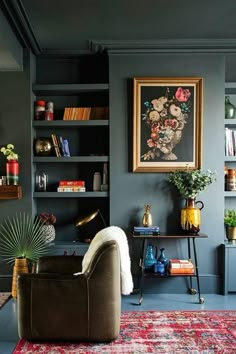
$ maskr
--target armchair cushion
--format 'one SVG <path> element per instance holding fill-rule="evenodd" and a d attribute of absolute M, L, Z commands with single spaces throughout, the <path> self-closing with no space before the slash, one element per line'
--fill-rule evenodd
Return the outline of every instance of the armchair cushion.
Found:
<path fill-rule="evenodd" d="M 82 264 L 82 273 L 86 272 L 94 255 L 99 248 L 104 242 L 111 241 L 116 241 L 119 247 L 120 255 L 121 285 L 121 293 L 124 295 L 129 295 L 133 290 L 133 282 L 131 272 L 131 265 L 129 253 L 129 249 L 126 235 L 124 231 L 120 228 L 116 226 L 110 226 L 98 232 L 93 239 L 83 259 Z"/>

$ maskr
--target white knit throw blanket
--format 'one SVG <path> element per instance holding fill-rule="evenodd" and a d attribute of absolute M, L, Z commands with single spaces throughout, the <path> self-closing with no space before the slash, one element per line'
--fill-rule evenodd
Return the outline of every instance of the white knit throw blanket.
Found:
<path fill-rule="evenodd" d="M 131 273 L 131 265 L 129 253 L 129 249 L 126 235 L 124 231 L 120 228 L 116 226 L 110 226 L 98 232 L 93 239 L 87 251 L 84 256 L 82 264 L 82 272 L 83 274 L 86 270 L 97 249 L 106 241 L 115 240 L 119 246 L 121 262 L 121 291 L 122 295 L 129 295 L 133 290 L 133 281 Z"/>

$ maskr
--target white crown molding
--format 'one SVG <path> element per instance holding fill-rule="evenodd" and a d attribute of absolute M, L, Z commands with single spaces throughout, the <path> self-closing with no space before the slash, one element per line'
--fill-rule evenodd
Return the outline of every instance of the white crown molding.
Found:
<path fill-rule="evenodd" d="M 176 53 L 180 52 L 195 53 L 236 53 L 236 39 L 162 39 L 152 40 L 149 39 L 145 40 L 89 40 L 89 47 L 91 51 L 96 52 L 108 51 L 110 53 L 168 53 L 172 52 Z"/>

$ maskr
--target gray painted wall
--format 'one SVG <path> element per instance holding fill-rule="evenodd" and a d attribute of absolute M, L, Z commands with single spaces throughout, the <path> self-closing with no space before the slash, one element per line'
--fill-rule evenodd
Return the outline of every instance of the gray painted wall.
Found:
<path fill-rule="evenodd" d="M 132 107 L 133 103 L 132 92 L 132 78 L 136 76 L 200 76 L 204 78 L 203 111 L 203 168 L 209 168 L 218 172 L 217 182 L 210 186 L 199 198 L 204 202 L 205 207 L 202 211 L 202 222 L 201 231 L 208 234 L 209 238 L 197 240 L 197 246 L 200 269 L 202 292 L 219 292 L 219 273 L 218 266 L 220 262 L 217 249 L 224 239 L 223 212 L 224 207 L 223 186 L 223 161 L 224 127 L 223 123 L 224 109 L 224 56 L 213 54 L 150 54 L 120 55 L 110 55 L 109 59 L 110 81 L 110 154 L 111 158 L 110 167 L 110 214 L 111 224 L 120 226 L 129 232 L 133 225 L 139 223 L 143 214 L 143 204 L 151 203 L 154 223 L 160 225 L 162 231 L 172 231 L 179 228 L 179 215 L 182 202 L 177 192 L 170 189 L 166 173 L 132 173 L 129 166 L 132 153 L 131 141 L 132 133 Z M 1 214 L 0 221 L 5 217 L 19 211 L 33 211 L 32 198 L 31 177 L 32 173 L 31 152 L 31 124 L 32 110 L 31 75 L 29 69 L 34 59 L 26 53 L 23 72 L 9 73 L 0 73 L 0 136 L 1 146 L 10 142 L 14 144 L 20 156 L 20 178 L 23 190 L 23 199 L 15 201 L 0 201 Z M 184 292 L 186 288 L 179 285 L 185 284 L 185 278 L 167 280 L 153 284 L 145 291 L 172 292 Z M 167 257 L 186 257 L 186 242 L 167 241 L 157 244 L 158 248 L 165 246 Z M 133 272 L 137 272 L 137 263 L 140 249 L 140 245 L 134 244 L 131 237 L 129 237 Z M 0 174 L 5 174 L 5 158 L 0 155 Z"/>
<path fill-rule="evenodd" d="M 15 36 L 13 32 L 1 10 L 0 11 L 0 71 L 23 71 L 23 50 L 21 46 Z"/>
<path fill-rule="evenodd" d="M 110 153 L 111 157 L 110 168 L 111 173 L 110 186 L 111 195 L 110 206 L 111 224 L 120 226 L 127 230 L 131 230 L 133 225 L 140 223 L 144 204 L 152 204 L 153 223 L 159 225 L 162 231 L 173 231 L 179 228 L 179 218 L 182 199 L 170 186 L 167 182 L 167 173 L 132 173 L 129 166 L 132 153 L 132 106 L 133 102 L 132 93 L 132 77 L 185 76 L 197 76 L 203 77 L 203 122 L 202 141 L 203 145 L 202 168 L 218 171 L 217 182 L 211 185 L 206 191 L 199 195 L 198 199 L 203 201 L 205 206 L 201 213 L 202 218 L 201 227 L 201 232 L 208 234 L 208 239 L 200 239 L 196 241 L 203 292 L 218 291 L 219 283 L 219 261 L 217 248 L 224 240 L 223 212 L 224 214 L 223 175 L 224 127 L 223 123 L 224 111 L 224 87 L 225 75 L 224 56 L 212 54 L 111 54 L 109 59 L 110 95 L 110 110 L 111 114 L 110 127 Z M 164 245 L 167 257 L 186 257 L 186 241 L 180 242 L 168 240 L 157 244 L 158 248 Z M 172 280 L 166 280 L 158 285 L 158 291 L 176 291 L 176 281 Z M 137 262 L 137 245 L 130 240 L 133 262 Z"/>
<path fill-rule="evenodd" d="M 31 168 L 32 170 L 31 158 L 31 89 L 29 65 L 30 61 L 29 55 L 25 52 L 24 61 L 24 71 L 20 72 L 0 72 L 0 146 L 12 143 L 15 147 L 15 149 L 19 155 L 20 171 L 20 183 L 22 187 L 23 198 L 19 200 L 0 200 L 0 222 L 6 217 L 15 215 L 16 212 L 32 212 L 32 199 L 31 176 Z M 10 280 L 9 276 L 13 273 L 11 267 L 5 263 L 0 263 L 0 274 L 5 274 L 5 278 L 0 280 L 0 290 L 6 290 L 7 283 L 10 290 Z M 6 160 L 4 156 L 0 153 L 0 175 L 6 175 L 5 166 Z"/>

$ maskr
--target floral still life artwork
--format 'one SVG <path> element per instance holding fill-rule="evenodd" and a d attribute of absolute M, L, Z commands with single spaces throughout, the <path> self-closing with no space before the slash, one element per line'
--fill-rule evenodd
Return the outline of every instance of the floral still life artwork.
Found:
<path fill-rule="evenodd" d="M 190 169 L 200 168 L 201 146 L 201 130 L 202 78 L 134 78 L 134 106 L 133 165 L 133 172 L 159 172 L 169 171 L 177 169 L 185 169 L 187 164 Z"/>

